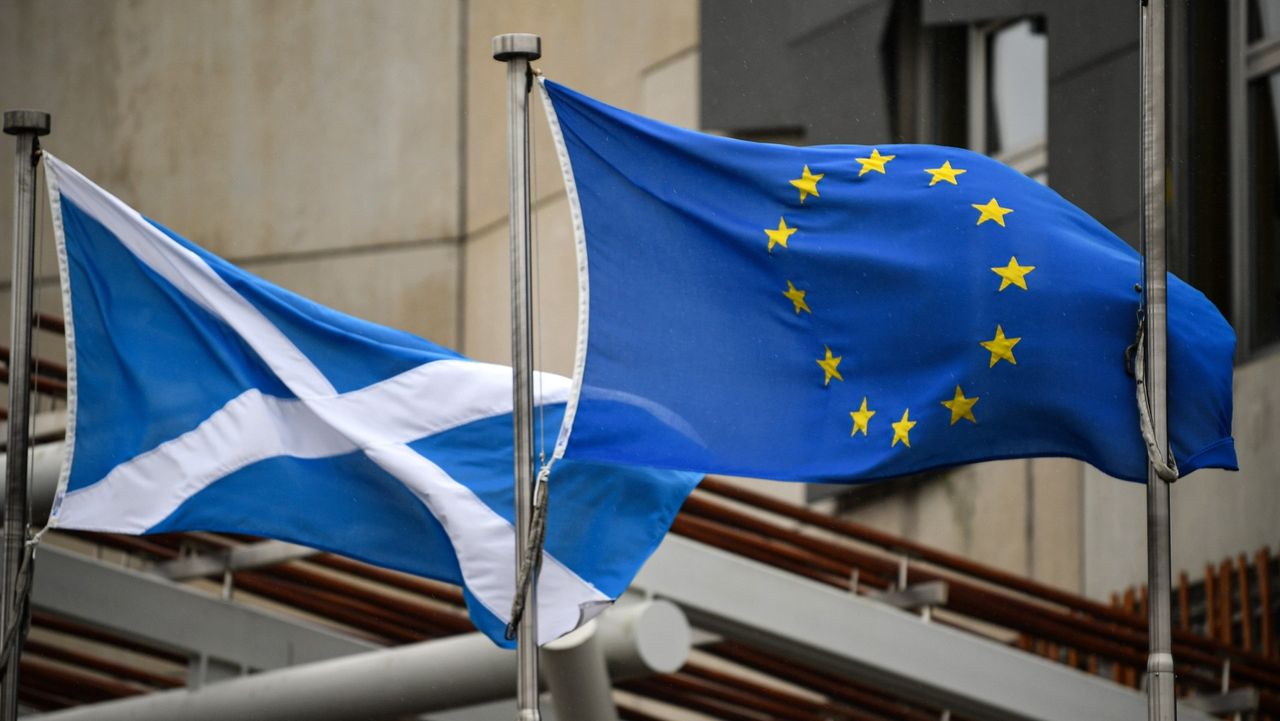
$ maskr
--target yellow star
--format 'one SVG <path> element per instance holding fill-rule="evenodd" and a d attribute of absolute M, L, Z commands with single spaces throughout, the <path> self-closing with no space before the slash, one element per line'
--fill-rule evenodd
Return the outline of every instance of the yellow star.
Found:
<path fill-rule="evenodd" d="M 880 155 L 878 149 L 873 149 L 871 156 L 867 158 L 859 158 L 855 159 L 862 165 L 859 175 L 859 177 L 873 170 L 885 175 L 885 164 L 897 157 L 893 155 L 884 156 Z"/>
<path fill-rule="evenodd" d="M 779 244 L 786 248 L 789 237 L 796 232 L 797 228 L 787 226 L 784 218 L 780 218 L 778 229 L 763 229 L 769 239 L 768 250 L 771 254 L 774 245 Z"/>
<path fill-rule="evenodd" d="M 817 184 L 826 174 L 812 175 L 806 164 L 803 169 L 802 178 L 790 180 L 790 184 L 799 189 L 800 193 L 800 202 L 803 203 L 807 195 L 811 194 L 819 198 Z"/>
<path fill-rule="evenodd" d="M 940 181 L 950 182 L 953 185 L 958 185 L 956 177 L 967 172 L 968 170 L 952 168 L 948 159 L 941 167 L 932 169 L 925 169 L 926 172 L 932 175 L 929 185 L 931 187 Z"/>
<path fill-rule="evenodd" d="M 991 352 L 989 367 L 993 367 L 1000 360 L 1007 360 L 1010 364 L 1017 365 L 1012 351 L 1013 347 L 1020 342 L 1021 337 L 1007 338 L 999 324 L 993 340 L 980 342 L 980 345 Z"/>
<path fill-rule="evenodd" d="M 954 425 L 962 418 L 967 419 L 976 424 L 976 419 L 972 412 L 972 408 L 978 402 L 979 397 L 966 398 L 963 393 L 960 386 L 956 385 L 954 399 L 940 402 L 946 407 L 951 410 L 951 417 L 950 424 Z"/>
<path fill-rule="evenodd" d="M 895 446 L 900 441 L 910 449 L 909 432 L 918 422 L 908 420 L 909 409 L 905 409 L 901 420 L 891 424 L 894 431 L 894 435 L 891 443 L 891 447 Z"/>
<path fill-rule="evenodd" d="M 805 301 L 806 291 L 800 290 L 795 287 L 790 280 L 786 281 L 789 289 L 782 294 L 792 301 L 795 307 L 795 312 L 798 316 L 801 310 L 812 313 Z"/>
<path fill-rule="evenodd" d="M 979 210 L 981 214 L 976 224 L 980 225 L 989 220 L 993 220 L 998 223 L 1001 227 L 1005 227 L 1004 215 L 1015 211 L 1011 209 L 1001 207 L 993 196 L 987 204 L 971 204 L 973 208 Z"/>
<path fill-rule="evenodd" d="M 868 432 L 868 423 L 871 417 L 875 415 L 876 411 L 867 409 L 867 398 L 863 397 L 860 410 L 850 412 L 853 422 L 853 427 L 851 433 L 851 437 L 856 435 L 859 430 L 866 436 Z"/>
<path fill-rule="evenodd" d="M 1014 285 L 1024 290 L 1028 289 L 1026 284 L 1025 277 L 1028 273 L 1034 270 L 1036 266 L 1020 266 L 1017 261 L 1016 257 L 1011 257 L 1009 264 L 1004 267 L 992 267 L 991 270 L 1001 277 L 1002 281 L 998 290 L 1002 291 L 1010 285 Z"/>
<path fill-rule="evenodd" d="M 828 386 L 832 376 L 838 380 L 843 381 L 842 377 L 838 371 L 838 366 L 842 359 L 842 355 L 833 357 L 831 350 L 824 344 L 825 352 L 825 358 L 816 361 L 823 370 L 825 374 L 824 383 L 824 387 Z"/>

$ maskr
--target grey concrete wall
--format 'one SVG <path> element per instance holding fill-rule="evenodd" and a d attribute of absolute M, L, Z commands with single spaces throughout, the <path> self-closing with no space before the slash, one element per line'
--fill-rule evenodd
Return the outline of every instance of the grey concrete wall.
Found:
<path fill-rule="evenodd" d="M 1280 549 L 1280 444 L 1276 443 L 1276 424 L 1280 414 L 1280 353 L 1274 352 L 1235 369 L 1233 423 L 1240 469 L 1238 473 L 1213 470 L 1201 470 L 1179 481 L 1171 488 L 1172 566 L 1175 577 L 1184 569 L 1193 580 L 1203 577 L 1205 565 L 1252 552 L 1265 545 L 1274 552 Z M 1084 485 L 1084 519 L 1085 593 L 1105 599 L 1111 592 L 1146 582 L 1145 486 L 1118 481 L 1089 468 Z"/>
<path fill-rule="evenodd" d="M 206 248 L 305 295 L 365 318 L 410 330 L 448 345 L 457 340 L 456 281 L 459 272 L 460 0 L 390 0 L 375 4 L 287 0 L 260 2 L 212 0 L 117 2 L 3 0 L 0 4 L 0 107 L 41 107 L 54 115 L 47 147 L 130 204 Z M 0 209 L 8 218 L 11 173 L 7 154 L 0 180 Z M 54 278 L 51 237 L 46 231 L 41 276 Z M 56 310 L 58 294 L 46 283 L 41 305 Z M 7 278 L 9 232 L 6 224 L 0 249 Z"/>
<path fill-rule="evenodd" d="M 855 505 L 847 514 L 849 518 L 971 559 L 1073 591 L 1081 588 L 1082 564 L 1080 541 L 1082 526 L 1082 465 L 1066 459 L 1028 459 L 986 463 L 961 467 L 924 482 L 901 484 L 901 490 Z"/>
<path fill-rule="evenodd" d="M 893 0 L 809 0 L 805 2 L 741 2 L 737 0 L 702 0 L 703 51 L 709 60 L 702 68 L 704 125 L 721 131 L 799 131 L 795 141 L 807 144 L 884 142 L 892 139 L 886 77 L 881 67 L 883 39 Z"/>

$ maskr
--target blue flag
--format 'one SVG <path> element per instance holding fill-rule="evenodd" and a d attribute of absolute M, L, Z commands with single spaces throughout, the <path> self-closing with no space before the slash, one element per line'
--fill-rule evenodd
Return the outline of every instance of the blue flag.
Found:
<path fill-rule="evenodd" d="M 462 585 L 474 624 L 501 644 L 510 612 L 515 579 L 511 369 L 473 361 L 422 339 L 337 313 L 254 277 L 151 222 L 46 152 L 65 310 L 69 385 L 67 450 L 51 520 L 52 527 L 131 533 L 203 530 L 263 535 L 340 553 L 376 564 Z M 539 583 L 538 634 L 542 642 L 558 637 L 603 610 L 627 585 L 662 537 L 697 476 L 563 460 L 551 472 L 547 539 Z M 563 377 L 539 374 L 534 384 L 552 433 L 559 427 L 571 384 Z"/>
<path fill-rule="evenodd" d="M 1122 479 L 1145 480 L 1146 458 L 1125 350 L 1135 342 L 1142 276 L 1138 253 L 1052 190 L 989 158 L 956 148 L 916 145 L 791 147 L 747 142 L 688 131 L 615 109 L 546 80 L 544 89 L 586 261 L 583 285 L 589 287 L 589 319 L 580 396 L 566 457 L 801 481 L 869 481 L 960 463 L 1033 456 L 1072 456 Z M 1237 465 L 1230 430 L 1234 333 L 1213 305 L 1197 290 L 1169 277 L 1169 426 L 1173 452 L 1182 471 Z"/>

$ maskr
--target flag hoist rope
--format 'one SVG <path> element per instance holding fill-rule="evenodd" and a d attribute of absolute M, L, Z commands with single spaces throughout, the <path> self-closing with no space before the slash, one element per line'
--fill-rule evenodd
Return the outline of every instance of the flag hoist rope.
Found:
<path fill-rule="evenodd" d="M 1128 362 L 1132 362 L 1132 371 L 1135 379 L 1136 399 L 1140 422 L 1140 427 L 1150 466 L 1161 480 L 1168 482 L 1175 482 L 1180 475 L 1171 447 L 1166 447 L 1162 453 L 1156 434 L 1147 390 L 1145 337 L 1146 331 L 1145 314 L 1140 311 L 1135 345 L 1130 349 L 1134 351 Z"/>

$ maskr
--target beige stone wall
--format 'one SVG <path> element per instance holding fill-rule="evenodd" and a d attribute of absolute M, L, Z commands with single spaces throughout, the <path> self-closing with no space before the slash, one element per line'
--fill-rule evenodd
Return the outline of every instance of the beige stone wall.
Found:
<path fill-rule="evenodd" d="M 458 275 L 461 10 L 458 0 L 387 0 L 376 4 L 295 0 L 264 2 L 209 0 L 117 2 L 4 0 L 0 5 L 0 107 L 38 107 L 52 112 L 54 130 L 45 145 L 128 203 L 208 249 L 299 292 L 356 315 L 409 330 L 449 345 L 457 341 L 456 279 Z M 57 308 L 52 252 L 44 252 L 42 305 Z M 7 152 L 0 187 L 5 219 L 12 194 Z M 3 276 L 8 277 L 8 226 L 3 230 Z"/>
<path fill-rule="evenodd" d="M 1080 590 L 1082 573 L 1080 549 L 1082 464 L 1064 459 L 1025 459 L 962 466 L 933 480 L 861 505 L 848 514 L 851 519 L 1021 575 L 1025 575 L 1068 590 Z"/>
<path fill-rule="evenodd" d="M 543 58 L 535 63 L 548 77 L 614 105 L 688 127 L 698 126 L 697 0 L 667 0 L 639 3 L 541 1 L 510 4 L 493 0 L 469 5 L 467 67 L 468 84 L 466 241 L 464 250 L 463 351 L 475 358 L 510 363 L 509 277 L 507 239 L 506 77 L 504 67 L 492 59 L 490 40 L 496 34 L 527 31 L 543 36 Z M 541 331 L 539 368 L 566 374 L 572 369 L 577 303 L 573 239 L 563 185 L 539 98 L 532 98 L 535 169 L 535 227 L 539 242 Z"/>

